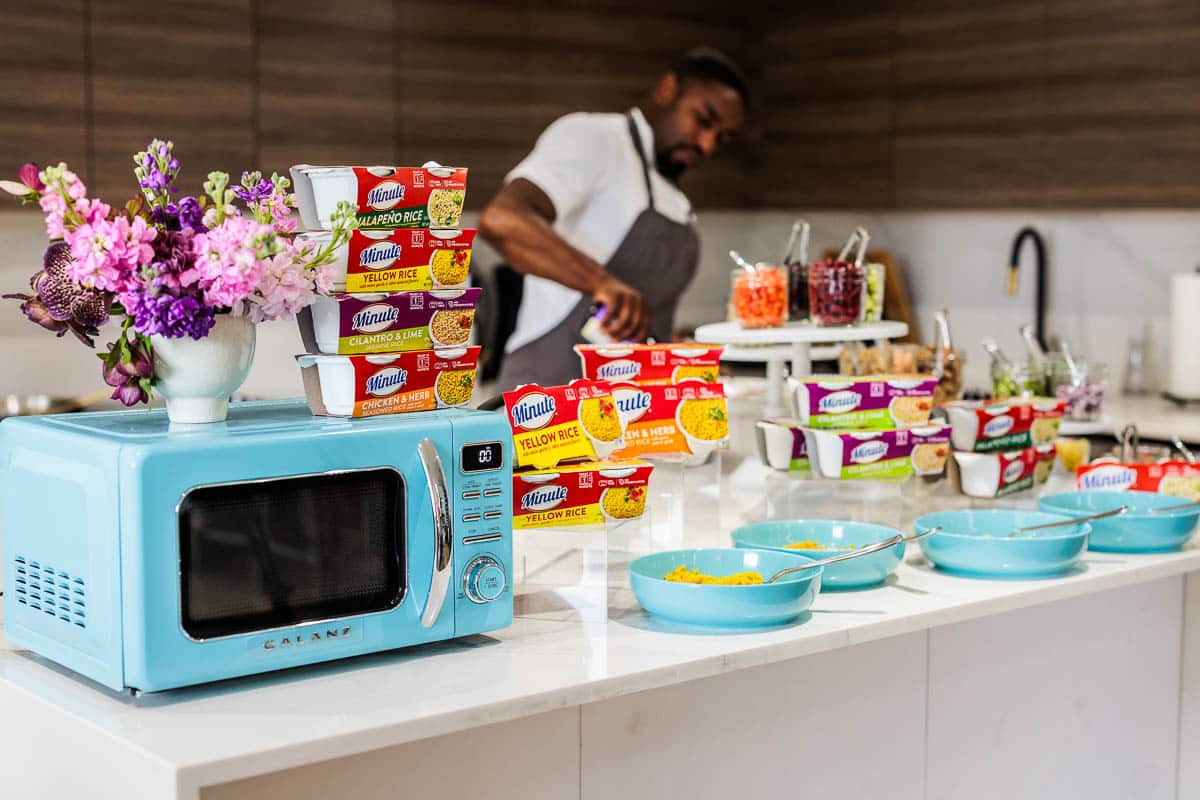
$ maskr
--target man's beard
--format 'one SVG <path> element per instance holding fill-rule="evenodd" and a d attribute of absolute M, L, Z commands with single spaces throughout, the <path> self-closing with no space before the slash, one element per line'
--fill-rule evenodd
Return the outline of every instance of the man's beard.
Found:
<path fill-rule="evenodd" d="M 685 145 L 676 147 L 664 152 L 656 153 L 656 169 L 662 176 L 672 183 L 677 183 L 681 177 L 688 169 L 688 165 L 672 160 L 671 155 L 678 150 L 685 149 L 695 150 L 696 149 Z"/>

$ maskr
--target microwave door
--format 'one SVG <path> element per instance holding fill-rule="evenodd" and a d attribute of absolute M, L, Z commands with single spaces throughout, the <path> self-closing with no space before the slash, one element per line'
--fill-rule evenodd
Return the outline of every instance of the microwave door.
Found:
<path fill-rule="evenodd" d="M 409 499 L 404 475 L 392 467 L 378 467 L 197 487 L 187 493 L 179 506 L 181 621 L 185 634 L 193 640 L 205 641 L 292 625 L 388 611 L 400 605 L 410 590 L 407 539 Z"/>

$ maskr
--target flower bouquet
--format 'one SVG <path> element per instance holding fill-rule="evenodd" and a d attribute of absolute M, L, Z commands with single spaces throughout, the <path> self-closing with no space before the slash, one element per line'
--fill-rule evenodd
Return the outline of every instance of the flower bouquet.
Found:
<path fill-rule="evenodd" d="M 129 406 L 150 401 L 152 386 L 166 396 L 172 421 L 211 421 L 224 418 L 228 397 L 245 378 L 253 351 L 254 323 L 290 318 L 332 287 L 334 255 L 356 225 L 354 206 L 342 202 L 331 219 L 332 237 L 321 246 L 292 239 L 297 225 L 289 178 L 274 174 L 268 179 L 258 172 L 243 173 L 240 185 L 231 185 L 229 173 L 210 172 L 201 197 L 174 195 L 180 166 L 171 143 L 156 139 L 133 157 L 140 194 L 116 210 L 99 199 L 89 198 L 84 183 L 63 163 L 41 169 L 30 163 L 21 168 L 18 181 L 0 181 L 0 188 L 28 203 L 37 203 L 44 212 L 49 243 L 41 269 L 30 279 L 30 293 L 2 295 L 19 301 L 25 317 L 61 337 L 69 332 L 90 348 L 101 327 L 116 317 L 121 329 L 101 354 L 103 380 L 115 389 L 111 396 Z"/>

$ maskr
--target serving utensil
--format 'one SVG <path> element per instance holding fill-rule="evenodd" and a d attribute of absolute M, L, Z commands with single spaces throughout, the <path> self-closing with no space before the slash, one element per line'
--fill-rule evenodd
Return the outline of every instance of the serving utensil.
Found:
<path fill-rule="evenodd" d="M 1183 503 L 1177 504 L 1149 510 L 1146 514 L 1152 516 L 1195 507 L 1200 507 L 1200 501 L 1191 501 Z"/>
<path fill-rule="evenodd" d="M 756 271 L 756 267 L 752 264 L 741 257 L 737 251 L 730 249 L 729 254 L 730 258 L 740 267 L 745 270 L 752 273 Z"/>
<path fill-rule="evenodd" d="M 1027 532 L 1079 524 L 1094 521 L 1124 514 L 1128 510 L 1129 506 L 1123 505 L 1113 509 L 1089 516 L 1072 518 L 1040 525 L 1017 528 L 1008 534 L 1008 539 Z"/>
<path fill-rule="evenodd" d="M 1196 463 L 1197 459 L 1196 455 L 1186 446 L 1178 435 L 1172 435 L 1172 443 L 1185 459 L 1190 463 Z"/>
<path fill-rule="evenodd" d="M 853 551 L 822 559 L 809 561 L 804 565 L 782 569 L 763 582 L 768 584 L 777 582 L 782 577 L 819 566 L 823 566 L 863 556 L 889 548 L 898 543 L 915 541 L 941 530 L 939 525 L 917 534 L 906 537 L 902 534 L 897 534 L 889 538 Z"/>
<path fill-rule="evenodd" d="M 807 264 L 809 242 L 811 226 L 806 220 L 798 219 L 793 224 L 781 264 L 787 265 L 792 264 L 792 254 L 798 242 L 799 245 L 799 256 L 796 263 Z"/>

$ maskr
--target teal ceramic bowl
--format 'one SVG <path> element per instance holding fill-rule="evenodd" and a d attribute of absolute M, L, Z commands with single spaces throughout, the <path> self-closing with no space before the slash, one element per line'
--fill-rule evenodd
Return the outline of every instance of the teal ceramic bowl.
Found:
<path fill-rule="evenodd" d="M 971 577 L 1021 579 L 1059 576 L 1074 568 L 1087 545 L 1090 526 L 1086 523 L 1031 532 L 1009 538 L 1008 534 L 1015 528 L 1033 526 L 1066 519 L 1063 515 L 1026 511 L 1000 510 L 962 510 L 932 513 L 918 518 L 914 525 L 918 534 L 940 525 L 942 530 L 920 540 L 919 544 L 926 557 L 942 570 Z"/>
<path fill-rule="evenodd" d="M 1168 552 L 1180 549 L 1192 536 L 1200 519 L 1200 506 L 1149 516 L 1150 510 L 1189 502 L 1185 497 L 1138 491 L 1115 492 L 1095 491 L 1091 492 L 1070 492 L 1043 496 L 1037 503 L 1043 511 L 1071 516 L 1085 516 L 1110 510 L 1125 505 L 1129 508 L 1124 514 L 1091 522 L 1092 532 L 1089 539 L 1089 550 L 1134 553 Z"/>
<path fill-rule="evenodd" d="M 859 548 L 891 538 L 901 531 L 884 526 L 858 522 L 829 520 L 780 520 L 755 523 L 738 528 L 731 534 L 736 547 L 772 549 L 816 559 L 824 558 Z M 889 548 L 868 555 L 823 567 L 821 585 L 822 591 L 858 589 L 874 586 L 883 582 L 897 567 L 904 555 L 905 543 L 901 542 Z M 817 542 L 825 549 L 791 549 L 786 546 L 796 542 Z"/>
<path fill-rule="evenodd" d="M 709 575 L 722 576 L 748 571 L 758 571 L 765 581 L 780 570 L 805 563 L 804 557 L 772 550 L 723 548 L 666 551 L 641 557 L 630 563 L 630 579 L 634 594 L 644 609 L 654 615 L 685 624 L 742 628 L 777 625 L 792 621 L 811 606 L 820 588 L 821 568 L 817 567 L 787 576 L 774 584 L 735 586 L 688 584 L 663 580 L 663 576 L 682 565 Z"/>

